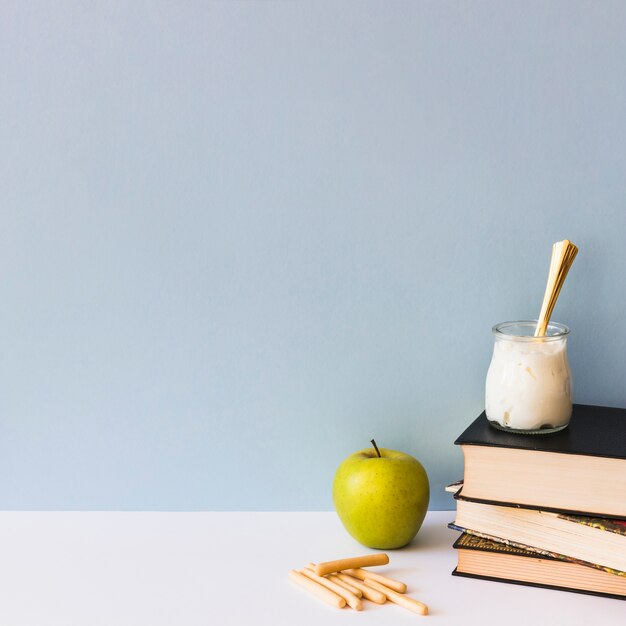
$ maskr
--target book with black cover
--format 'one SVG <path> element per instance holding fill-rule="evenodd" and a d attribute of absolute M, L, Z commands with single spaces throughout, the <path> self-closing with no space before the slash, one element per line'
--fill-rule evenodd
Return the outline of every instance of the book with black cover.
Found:
<path fill-rule="evenodd" d="M 491 426 L 484 411 L 456 440 L 455 445 L 470 445 L 491 446 L 579 455 L 608 457 L 626 460 L 626 409 L 588 405 L 574 404 L 570 425 L 559 432 L 545 435 L 528 435 L 502 431 Z"/>
<path fill-rule="evenodd" d="M 556 556 L 542 555 L 526 550 L 521 546 L 508 545 L 463 533 L 452 547 L 458 550 L 458 565 L 451 575 L 501 582 L 602 596 L 622 600 L 626 600 L 626 579 L 602 570 L 595 570 L 581 564 L 570 562 Z"/>
<path fill-rule="evenodd" d="M 461 446 L 465 459 L 464 485 L 456 497 L 480 502 L 559 512 L 567 512 L 603 517 L 626 518 L 626 409 L 583 405 L 576 404 L 569 427 L 557 433 L 542 435 L 527 435 L 501 431 L 490 425 L 484 412 L 456 439 L 455 444 Z"/>

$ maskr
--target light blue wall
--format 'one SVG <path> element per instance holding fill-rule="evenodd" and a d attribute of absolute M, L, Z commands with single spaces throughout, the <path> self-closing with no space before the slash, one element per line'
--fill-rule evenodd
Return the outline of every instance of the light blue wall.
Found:
<path fill-rule="evenodd" d="M 376 438 L 379 445 L 411 452 L 423 461 L 433 484 L 432 508 L 452 506 L 441 486 L 461 476 L 463 460 L 451 442 L 482 409 L 484 378 L 491 354 L 491 324 L 538 315 L 553 241 L 569 236 L 581 249 L 554 316 L 573 328 L 570 346 L 576 401 L 626 407 L 626 5 L 622 2 L 225 2 L 14 2 L 0 4 L 0 509 L 329 509 L 331 476 L 342 458 Z"/>

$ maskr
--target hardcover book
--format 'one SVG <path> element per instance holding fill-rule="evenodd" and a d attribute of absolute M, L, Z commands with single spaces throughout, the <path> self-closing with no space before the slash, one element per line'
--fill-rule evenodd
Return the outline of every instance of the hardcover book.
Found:
<path fill-rule="evenodd" d="M 449 523 L 448 528 L 455 531 L 494 542 L 506 545 L 539 555 L 546 556 L 554 559 L 566 561 L 578 564 L 584 566 L 602 570 L 608 573 L 626 578 L 626 572 L 571 557 L 512 541 L 470 529 L 464 528 L 453 523 Z"/>
<path fill-rule="evenodd" d="M 533 548 L 554 555 L 561 555 L 621 572 L 626 571 L 626 524 L 623 520 L 603 519 L 508 506 L 500 504 L 490 504 L 464 499 L 461 493 L 456 495 L 457 507 L 455 525 L 488 536 L 497 538 L 501 541 Z"/>
<path fill-rule="evenodd" d="M 462 449 L 465 460 L 464 484 L 460 492 L 461 497 L 477 501 L 552 511 L 590 514 L 595 517 L 609 517 L 626 518 L 626 409 L 581 405 L 574 405 L 571 422 L 567 428 L 557 433 L 546 435 L 523 435 L 500 431 L 490 425 L 484 412 L 475 420 L 455 442 Z"/>
<path fill-rule="evenodd" d="M 626 577 L 618 576 L 600 569 L 596 569 L 548 555 L 541 555 L 518 546 L 514 546 L 467 534 L 462 534 L 453 546 L 458 552 L 458 564 L 452 575 L 549 588 L 553 589 L 598 595 L 619 599 L 626 600 Z"/>

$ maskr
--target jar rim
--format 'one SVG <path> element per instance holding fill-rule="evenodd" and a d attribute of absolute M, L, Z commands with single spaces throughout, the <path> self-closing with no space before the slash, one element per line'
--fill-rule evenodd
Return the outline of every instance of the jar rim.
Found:
<path fill-rule="evenodd" d="M 492 331 L 496 338 L 513 341 L 536 342 L 556 341 L 564 338 L 570 333 L 570 329 L 566 325 L 556 322 L 551 321 L 548 325 L 545 336 L 539 337 L 534 337 L 534 332 L 537 325 L 537 320 L 520 320 L 512 321 L 502 322 L 493 326 Z"/>

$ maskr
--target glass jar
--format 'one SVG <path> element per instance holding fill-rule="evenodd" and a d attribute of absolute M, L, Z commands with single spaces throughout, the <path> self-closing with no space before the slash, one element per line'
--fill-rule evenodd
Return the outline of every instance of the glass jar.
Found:
<path fill-rule="evenodd" d="M 553 322 L 549 323 L 545 337 L 534 337 L 537 321 L 514 321 L 501 323 L 493 327 L 494 341 L 494 351 L 487 375 L 485 401 L 487 418 L 493 426 L 502 430 L 528 434 L 543 434 L 556 432 L 568 426 L 572 411 L 571 373 L 568 361 L 566 345 L 569 332 L 568 326 Z"/>

